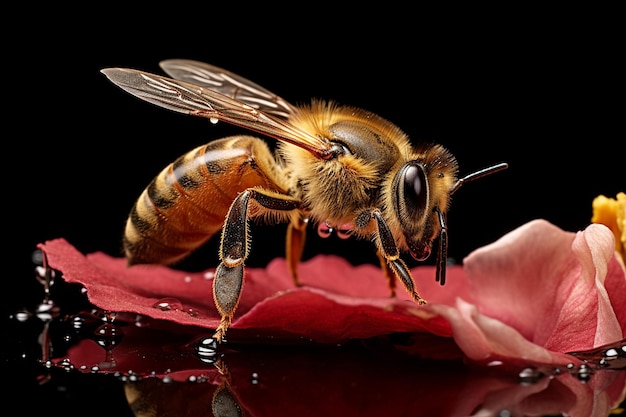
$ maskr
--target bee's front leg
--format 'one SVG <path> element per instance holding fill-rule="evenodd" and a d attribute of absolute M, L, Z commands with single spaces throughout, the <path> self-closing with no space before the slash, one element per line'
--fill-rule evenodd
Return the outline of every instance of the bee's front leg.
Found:
<path fill-rule="evenodd" d="M 252 188 L 240 193 L 231 205 L 223 225 L 219 255 L 221 262 L 216 271 L 213 283 L 213 296 L 218 311 L 222 317 L 220 323 L 215 332 L 214 337 L 218 342 L 222 341 L 231 323 L 240 299 L 244 276 L 244 263 L 248 256 L 249 244 L 249 230 L 248 219 L 251 218 L 249 208 L 252 200 L 258 209 L 255 215 L 260 215 L 269 211 L 289 211 L 297 209 L 301 206 L 300 201 L 289 196 L 265 190 Z"/>
<path fill-rule="evenodd" d="M 355 226 L 359 228 L 365 228 L 370 221 L 375 220 L 377 229 L 377 245 L 379 257 L 386 261 L 387 267 L 383 269 L 387 275 L 388 280 L 390 280 L 390 287 L 393 293 L 395 287 L 392 283 L 393 277 L 389 277 L 389 270 L 393 271 L 393 275 L 401 281 L 409 294 L 418 304 L 426 304 L 426 300 L 421 297 L 415 288 L 415 284 L 408 267 L 402 259 L 400 259 L 400 254 L 392 234 L 379 209 L 368 209 L 359 214 L 355 221 Z"/>

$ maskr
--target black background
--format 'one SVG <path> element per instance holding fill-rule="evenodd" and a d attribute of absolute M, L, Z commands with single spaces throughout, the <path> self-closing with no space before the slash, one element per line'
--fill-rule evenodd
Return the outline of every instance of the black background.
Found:
<path fill-rule="evenodd" d="M 160 73 L 159 60 L 174 58 L 194 59 L 218 65 L 252 80 L 294 103 L 308 102 L 314 96 L 369 109 L 396 123 L 415 141 L 435 141 L 449 148 L 459 161 L 462 174 L 502 161 L 510 163 L 508 170 L 466 185 L 455 195 L 448 219 L 451 257 L 459 261 L 471 251 L 532 219 L 544 218 L 569 231 L 584 229 L 591 219 L 591 200 L 600 193 L 613 197 L 624 188 L 624 82 L 623 45 L 611 10 L 536 10 L 456 9 L 434 11 L 378 5 L 366 10 L 317 3 L 279 8 L 265 6 L 168 4 L 124 2 L 71 8 L 54 3 L 5 14 L 5 26 L 15 28 L 3 35 L 4 123 L 4 249 L 3 314 L 21 307 L 32 308 L 41 298 L 41 286 L 35 281 L 31 256 L 38 243 L 62 236 L 83 253 L 100 251 L 119 256 L 122 231 L 129 210 L 141 191 L 163 167 L 193 147 L 242 129 L 174 113 L 142 102 L 111 84 L 99 71 L 116 65 Z M 356 263 L 377 261 L 369 242 L 319 240 L 312 232 L 304 258 L 321 252 L 336 253 Z M 272 229 L 255 228 L 249 265 L 261 266 L 284 251 L 283 227 Z M 215 243 L 210 243 L 181 266 L 192 270 L 216 266 Z"/>
<path fill-rule="evenodd" d="M 611 197 L 625 189 L 623 112 L 624 82 L 623 45 L 607 11 L 580 10 L 542 11 L 447 10 L 434 13 L 426 10 L 385 8 L 343 11 L 317 4 L 304 11 L 212 4 L 204 8 L 129 3 L 87 10 L 37 7 L 18 16 L 19 30 L 8 37 L 5 55 L 5 167 L 4 183 L 5 265 L 13 272 L 5 281 L 11 295 L 40 290 L 32 278 L 31 252 L 43 240 L 64 237 L 83 253 L 100 251 L 119 256 L 121 235 L 128 211 L 144 187 L 163 167 L 193 147 L 242 129 L 164 110 L 134 98 L 113 85 L 98 71 L 115 65 L 160 73 L 159 60 L 185 57 L 215 64 L 251 79 L 294 103 L 308 102 L 313 96 L 369 109 L 396 123 L 415 141 L 435 141 L 448 147 L 459 161 L 462 174 L 505 160 L 511 165 L 508 170 L 466 185 L 455 195 L 449 215 L 450 255 L 457 260 L 531 219 L 544 218 L 567 230 L 576 231 L 590 223 L 592 198 L 601 193 Z M 333 252 L 357 262 L 377 262 L 369 242 L 321 241 L 311 234 L 305 258 L 320 252 Z M 284 252 L 281 228 L 255 232 L 249 265 L 261 265 Z M 215 249 L 210 244 L 181 267 L 201 269 L 216 265 Z M 4 298 L 10 303 L 20 303 L 20 297 Z"/>

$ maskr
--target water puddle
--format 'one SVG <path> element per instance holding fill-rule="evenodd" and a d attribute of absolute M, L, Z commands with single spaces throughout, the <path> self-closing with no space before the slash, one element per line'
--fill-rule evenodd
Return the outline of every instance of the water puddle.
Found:
<path fill-rule="evenodd" d="M 343 345 L 319 345 L 303 340 L 286 346 L 237 338 L 237 329 L 230 329 L 236 343 L 215 344 L 205 329 L 179 325 L 134 314 L 104 311 L 89 305 L 78 287 L 68 287 L 63 302 L 53 299 L 50 289 L 55 283 L 55 272 L 39 266 L 35 273 L 43 288 L 42 301 L 35 308 L 16 311 L 9 317 L 11 329 L 20 339 L 9 361 L 35 369 L 33 391 L 50 386 L 63 387 L 63 375 L 84 379 L 86 385 L 101 390 L 112 380 L 106 403 L 116 409 L 101 408 L 118 416 L 354 416 L 471 416 L 568 415 L 579 406 L 579 402 L 615 395 L 614 387 L 623 387 L 626 374 L 626 339 L 585 352 L 570 352 L 572 363 L 559 368 L 526 367 L 513 374 L 498 372 L 503 364 L 493 363 L 481 368 L 468 366 L 459 361 L 422 360 L 393 348 L 392 338 L 349 342 Z M 154 308 L 187 310 L 177 299 L 163 299 L 155 302 Z"/>

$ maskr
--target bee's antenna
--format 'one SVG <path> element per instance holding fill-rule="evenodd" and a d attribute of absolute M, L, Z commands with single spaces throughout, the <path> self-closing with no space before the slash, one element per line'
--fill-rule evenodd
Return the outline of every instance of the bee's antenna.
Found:
<path fill-rule="evenodd" d="M 435 206 L 434 210 L 437 214 L 438 219 L 441 227 L 439 237 L 439 245 L 437 257 L 436 270 L 436 281 L 440 283 L 440 285 L 444 286 L 446 279 L 447 253 L 447 227 L 444 215 L 438 206 Z"/>
<path fill-rule="evenodd" d="M 508 168 L 508 163 L 500 163 L 480 170 L 467 175 L 457 180 L 458 181 L 454 184 L 449 193 L 451 195 L 455 192 L 465 183 L 491 174 Z"/>
<path fill-rule="evenodd" d="M 445 216 L 437 205 L 434 210 L 437 214 L 440 226 L 439 244 L 436 268 L 436 281 L 440 283 L 440 285 L 444 285 L 446 280 L 447 254 L 448 244 L 447 226 Z M 449 193 L 451 195 L 454 193 L 465 183 L 508 168 L 508 163 L 500 163 L 495 165 L 476 171 L 461 178 L 454 184 Z"/>

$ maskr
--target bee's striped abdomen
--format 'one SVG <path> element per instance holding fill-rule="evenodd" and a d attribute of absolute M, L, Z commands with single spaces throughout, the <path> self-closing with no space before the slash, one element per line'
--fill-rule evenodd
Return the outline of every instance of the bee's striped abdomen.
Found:
<path fill-rule="evenodd" d="M 130 264 L 147 263 L 171 264 L 180 260 L 204 243 L 221 229 L 230 205 L 239 192 L 254 186 L 260 186 L 274 190 L 279 188 L 269 179 L 271 175 L 259 168 L 256 157 L 266 159 L 271 156 L 269 149 L 265 143 L 259 139 L 247 136 L 237 136 L 212 142 L 197 148 L 180 157 L 158 174 L 143 192 L 133 207 L 127 221 L 123 242 L 126 256 Z"/>

